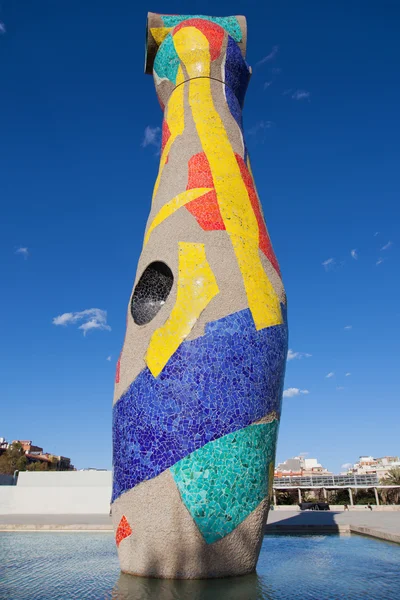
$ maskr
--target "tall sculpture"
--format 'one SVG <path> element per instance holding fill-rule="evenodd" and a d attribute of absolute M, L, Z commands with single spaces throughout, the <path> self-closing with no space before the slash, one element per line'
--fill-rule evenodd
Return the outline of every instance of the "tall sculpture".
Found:
<path fill-rule="evenodd" d="M 272 483 L 287 347 L 286 299 L 279 269 L 266 228 L 252 174 L 242 128 L 242 106 L 251 71 L 245 61 L 246 22 L 244 17 L 219 17 L 148 14 L 146 73 L 153 73 L 157 94 L 164 113 L 160 164 L 134 286 L 128 307 L 126 337 L 117 367 L 113 413 L 113 517 L 122 572 L 146 576 L 170 578 L 201 578 L 230 576 L 248 573 L 255 569 L 263 534 Z"/>

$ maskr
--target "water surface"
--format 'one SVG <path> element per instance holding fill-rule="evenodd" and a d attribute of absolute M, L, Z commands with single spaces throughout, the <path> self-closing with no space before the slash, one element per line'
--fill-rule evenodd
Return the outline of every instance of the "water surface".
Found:
<path fill-rule="evenodd" d="M 0 533 L 0 600 L 238 600 L 336 600 L 340 599 L 353 600 L 400 600 L 400 546 L 358 536 L 269 536 L 264 539 L 256 574 L 232 579 L 193 581 L 168 581 L 132 577 L 120 574 L 118 562 L 112 533 L 70 533 L 66 532 L 14 533 Z"/>

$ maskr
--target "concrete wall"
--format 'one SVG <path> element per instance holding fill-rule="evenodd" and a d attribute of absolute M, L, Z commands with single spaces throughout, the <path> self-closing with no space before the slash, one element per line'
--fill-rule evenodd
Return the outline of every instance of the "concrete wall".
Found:
<path fill-rule="evenodd" d="M 0 514 L 108 514 L 110 508 L 112 475 L 111 471 L 98 472 L 94 471 L 76 472 L 23 472 L 19 474 L 17 486 L 0 486 Z"/>

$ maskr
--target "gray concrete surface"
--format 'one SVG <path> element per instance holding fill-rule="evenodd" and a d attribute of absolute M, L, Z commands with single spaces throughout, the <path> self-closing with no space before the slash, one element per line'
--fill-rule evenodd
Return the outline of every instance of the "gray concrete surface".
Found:
<path fill-rule="evenodd" d="M 363 511 L 357 510 L 342 512 L 326 511 L 305 511 L 301 512 L 286 510 L 270 511 L 265 534 L 284 533 L 341 533 L 352 532 L 400 543 L 400 513 L 396 511 L 388 512 L 370 510 L 366 507 Z"/>
<path fill-rule="evenodd" d="M 306 511 L 302 512 L 286 510 L 270 511 L 265 534 L 288 533 L 357 533 L 400 543 L 400 512 L 396 511 L 390 512 L 370 511 L 367 507 L 364 511 L 356 510 L 347 512 L 321 511 Z M 65 530 L 112 530 L 112 523 L 109 514 L 77 514 L 51 515 L 47 514 L 23 515 L 10 514 L 6 515 L 0 515 L 0 531 Z"/>

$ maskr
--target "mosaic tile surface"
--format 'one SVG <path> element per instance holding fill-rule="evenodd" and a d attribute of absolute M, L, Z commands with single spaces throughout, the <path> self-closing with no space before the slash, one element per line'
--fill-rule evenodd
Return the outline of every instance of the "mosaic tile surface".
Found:
<path fill-rule="evenodd" d="M 276 420 L 270 423 L 249 426 L 207 444 L 174 465 L 171 470 L 183 501 L 196 523 L 206 542 L 211 543 L 218 541 L 235 529 L 257 506 L 268 495 L 270 471 L 269 466 L 275 458 L 275 448 L 278 424 Z"/>
<path fill-rule="evenodd" d="M 185 341 L 171 358 L 159 377 L 155 378 L 147 367 L 135 380 L 115 405 L 113 411 L 113 451 L 114 473 L 113 500 L 142 481 L 154 477 L 195 450 L 200 448 L 210 441 L 249 425 L 273 411 L 280 412 L 287 347 L 287 331 L 286 324 L 256 331 L 249 309 L 244 310 L 207 325 L 205 335 L 193 341 Z"/>
<path fill-rule="evenodd" d="M 184 21 L 195 19 L 200 19 L 212 22 L 218 24 L 232 36 L 236 42 L 240 42 L 242 39 L 242 33 L 237 19 L 235 16 L 223 17 L 215 17 L 203 15 L 163 15 L 162 17 L 165 27 L 172 28 Z"/>
<path fill-rule="evenodd" d="M 125 516 L 123 515 L 121 519 L 117 528 L 115 538 L 117 547 L 119 546 L 122 541 L 123 540 L 128 537 L 132 534 L 132 530 Z"/>
<path fill-rule="evenodd" d="M 143 499 L 151 523 L 150 505 L 157 507 L 158 493 L 152 498 L 150 489 L 157 489 L 162 472 L 170 484 L 162 499 L 172 518 L 177 514 L 186 522 L 181 535 L 187 538 L 188 548 L 203 548 L 188 573 L 209 577 L 210 564 L 218 564 L 216 576 L 254 571 L 264 517 L 264 502 L 272 476 L 287 351 L 286 300 L 278 262 L 272 247 L 250 165 L 242 123 L 242 110 L 251 71 L 246 61 L 247 26 L 244 17 L 213 17 L 198 15 L 160 15 L 149 12 L 145 71 L 153 74 L 156 92 L 164 114 L 160 162 L 152 197 L 152 205 L 128 316 L 125 339 L 117 369 L 113 414 L 113 499 L 127 518 L 135 522 L 133 497 Z M 180 548 L 170 548 L 167 539 L 158 576 L 174 576 Z M 121 544 L 119 551 L 121 562 L 129 572 L 135 569 L 130 544 Z M 221 548 L 228 549 L 235 535 L 235 561 L 226 559 Z M 166 265 L 163 274 L 148 271 L 156 262 Z M 135 527 L 135 542 L 140 539 Z"/>
<path fill-rule="evenodd" d="M 151 321 L 165 302 L 172 288 L 174 278 L 171 270 L 167 265 L 162 262 L 152 262 L 145 270 L 135 288 L 131 303 L 131 313 L 134 320 L 137 325 L 144 325 Z"/>

